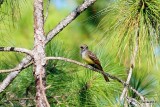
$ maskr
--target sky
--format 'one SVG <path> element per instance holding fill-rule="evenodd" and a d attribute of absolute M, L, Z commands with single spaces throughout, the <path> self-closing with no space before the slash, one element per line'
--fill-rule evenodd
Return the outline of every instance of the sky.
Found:
<path fill-rule="evenodd" d="M 57 9 L 61 9 L 74 10 L 72 9 L 76 8 L 77 5 L 76 0 L 53 0 L 51 1 Z"/>

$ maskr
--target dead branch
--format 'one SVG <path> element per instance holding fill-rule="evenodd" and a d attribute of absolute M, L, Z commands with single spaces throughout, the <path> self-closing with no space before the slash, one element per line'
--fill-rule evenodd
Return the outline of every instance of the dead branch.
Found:
<path fill-rule="evenodd" d="M 20 68 L 16 68 L 5 70 L 0 70 L 0 73 L 5 73 L 17 71 L 22 70 L 28 67 L 34 63 L 30 62 L 29 64 L 25 65 L 24 66 Z"/>
<path fill-rule="evenodd" d="M 14 101 L 27 100 L 36 100 L 33 98 L 19 98 L 15 99 L 7 99 L 6 102 L 10 101 Z"/>
<path fill-rule="evenodd" d="M 95 0 L 84 0 L 83 4 L 82 4 L 79 6 L 72 12 L 63 20 L 52 30 L 47 34 L 47 37 L 45 42 L 46 44 L 50 41 L 51 41 L 53 37 L 54 37 L 61 31 L 70 23 L 78 16 L 91 5 L 97 1 Z"/>
<path fill-rule="evenodd" d="M 136 107 L 141 107 L 141 105 L 136 99 L 128 97 L 126 97 L 126 99 L 128 103 L 128 104 L 132 105 Z"/>
<path fill-rule="evenodd" d="M 44 19 L 44 21 L 45 23 L 48 17 L 48 14 L 50 2 L 50 0 L 47 0 L 46 13 Z"/>
<path fill-rule="evenodd" d="M 135 41 L 135 45 L 131 59 L 130 63 L 130 67 L 128 75 L 126 82 L 126 84 L 129 84 L 132 74 L 133 70 L 135 66 L 136 55 L 137 55 L 139 43 L 139 33 L 138 22 L 136 27 L 138 28 L 136 28 L 137 30 L 135 34 L 136 40 Z M 120 99 L 122 102 L 127 95 L 128 87 L 125 86 L 120 97 Z M 143 97 L 141 100 L 144 101 Z"/>
<path fill-rule="evenodd" d="M 20 64 L 18 64 L 16 68 L 17 68 L 21 69 L 13 72 L 12 72 L 8 75 L 7 76 L 0 85 L 0 93 L 4 91 L 5 87 L 6 89 L 8 85 L 9 87 L 9 85 L 20 72 L 23 67 L 27 65 L 28 65 L 29 61 L 30 63 L 32 59 L 32 57 L 28 55 L 24 58 L 23 59 Z"/>
<path fill-rule="evenodd" d="M 10 47 L 0 47 L 0 51 L 6 52 L 4 51 L 11 52 L 17 52 L 24 53 L 28 55 L 32 56 L 32 51 L 24 48 Z"/>
<path fill-rule="evenodd" d="M 45 41 L 45 45 L 50 42 L 53 37 L 54 37 L 70 23 L 86 9 L 95 2 L 97 1 L 95 0 L 86 0 L 88 1 L 84 0 L 86 1 L 78 7 L 72 12 L 63 20 L 53 29 L 47 34 L 47 39 Z M 33 59 L 29 56 L 28 56 L 24 58 L 23 59 L 19 65 L 18 64 L 16 68 L 19 68 L 20 70 L 15 71 L 10 73 L 3 81 L 0 85 L 0 94 L 6 87 L 7 89 L 7 85 L 8 87 L 10 83 L 15 79 L 17 75 L 21 72 L 21 68 L 29 63 L 31 63 L 29 62 Z M 70 16 L 72 19 L 73 20 L 67 20 Z M 75 17 L 72 16 L 75 15 Z"/>
<path fill-rule="evenodd" d="M 142 99 L 144 99 L 146 98 L 142 95 L 136 90 L 131 86 L 130 85 L 125 83 L 126 82 L 120 79 L 115 76 L 111 75 L 108 73 L 104 72 L 92 67 L 92 66 L 84 64 L 74 60 L 62 57 L 46 57 L 46 60 L 60 60 L 72 63 L 76 64 L 83 67 L 87 68 L 96 72 L 98 72 L 102 74 L 102 75 L 106 77 L 110 77 L 112 79 L 117 81 L 121 83 L 126 87 L 128 87 L 134 92 Z"/>

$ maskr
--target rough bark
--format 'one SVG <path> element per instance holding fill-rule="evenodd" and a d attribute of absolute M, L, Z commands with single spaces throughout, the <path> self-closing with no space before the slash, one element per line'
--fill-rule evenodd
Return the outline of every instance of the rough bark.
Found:
<path fill-rule="evenodd" d="M 34 0 L 34 47 L 33 51 L 34 53 L 33 58 L 34 64 L 33 62 L 34 66 L 34 73 L 36 85 L 36 106 L 39 107 L 48 107 L 50 106 L 47 100 L 45 92 L 46 81 L 45 80 L 45 67 L 46 63 L 45 54 L 45 43 L 44 28 L 43 5 L 43 0 Z"/>

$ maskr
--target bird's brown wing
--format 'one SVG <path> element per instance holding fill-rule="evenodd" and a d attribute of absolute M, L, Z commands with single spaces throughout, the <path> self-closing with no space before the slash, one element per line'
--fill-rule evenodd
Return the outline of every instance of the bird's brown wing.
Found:
<path fill-rule="evenodd" d="M 95 64 L 94 67 L 100 70 L 103 70 L 99 60 L 96 56 L 95 54 L 90 51 L 88 51 L 88 55 L 91 60 L 94 60 L 92 61 L 96 63 Z"/>
<path fill-rule="evenodd" d="M 99 60 L 96 56 L 95 54 L 94 54 L 90 51 L 88 51 L 88 55 L 90 59 L 91 59 L 96 63 L 94 65 L 90 65 L 92 66 L 102 71 L 103 71 L 104 74 L 104 72 Z M 108 77 L 103 75 L 105 80 L 107 81 L 105 82 L 109 82 L 109 78 Z"/>

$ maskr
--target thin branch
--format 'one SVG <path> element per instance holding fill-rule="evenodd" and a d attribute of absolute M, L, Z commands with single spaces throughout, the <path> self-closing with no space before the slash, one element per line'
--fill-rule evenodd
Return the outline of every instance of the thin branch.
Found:
<path fill-rule="evenodd" d="M 27 54 L 28 55 L 33 56 L 32 51 L 24 48 L 10 47 L 0 47 L 0 51 L 14 52 L 18 52 Z"/>
<path fill-rule="evenodd" d="M 89 6 L 96 2 L 96 0 L 84 0 L 84 3 L 79 6 L 72 12 L 64 19 L 53 29 L 47 34 L 47 37 L 45 43 L 46 41 L 46 45 L 49 41 L 51 41 L 53 37 L 54 37 L 61 31 L 70 23 L 78 16 L 80 15 L 80 13 L 87 9 Z"/>
<path fill-rule="evenodd" d="M 150 107 L 149 104 L 152 105 L 152 104 L 156 102 L 154 101 L 142 101 L 140 102 L 135 99 L 136 98 L 126 97 L 126 99 L 128 103 L 128 104 L 133 105 L 136 107 Z M 152 107 L 153 106 L 151 106 L 151 107 Z"/>
<path fill-rule="evenodd" d="M 29 100 L 33 100 L 34 101 L 36 99 L 32 98 L 19 98 L 15 99 L 8 99 L 3 101 L 2 104 L 7 103 L 11 101 L 16 101 Z M 1 103 L 0 102 L 0 104 L 1 104 Z"/>
<path fill-rule="evenodd" d="M 128 87 L 139 96 L 141 97 L 139 98 L 146 99 L 142 96 L 144 95 L 142 95 L 136 90 L 128 84 L 127 84 L 122 80 L 118 78 L 115 76 L 111 75 L 108 73 L 104 72 L 92 67 L 92 66 L 84 64 L 74 60 L 62 57 L 46 57 L 46 60 L 60 60 L 72 63 L 76 64 L 83 67 L 87 68 L 96 72 L 98 72 L 102 74 L 102 75 L 106 77 L 110 77 L 112 79 L 116 80 L 121 83 L 125 86 Z"/>
<path fill-rule="evenodd" d="M 19 98 L 15 99 L 9 99 L 5 102 L 11 101 L 15 101 L 26 100 L 36 100 L 33 98 Z"/>
<path fill-rule="evenodd" d="M 45 23 L 48 17 L 49 6 L 50 4 L 50 0 L 47 0 L 46 13 L 44 19 L 44 23 Z"/>
<path fill-rule="evenodd" d="M 56 35 L 62 30 L 70 23 L 81 13 L 91 5 L 95 2 L 97 1 L 95 0 L 86 0 L 88 1 L 84 0 L 86 1 L 72 12 L 63 20 L 53 29 L 47 34 L 47 38 L 45 42 L 45 45 L 50 42 L 52 38 L 56 36 L 54 35 Z M 9 86 L 9 85 L 16 77 L 21 71 L 22 70 L 18 70 L 14 72 L 11 72 L 3 81 L 0 85 L 0 93 L 6 88 Z M 17 68 L 21 69 L 21 68 L 29 63 L 30 63 L 30 62 L 32 59 L 32 57 L 28 56 L 24 58 L 23 59 L 19 65 L 17 65 Z M 73 20 L 66 20 L 70 17 L 71 17 L 73 18 L 71 19 Z M 75 13 L 76 17 L 73 17 L 72 16 L 74 15 Z"/>
<path fill-rule="evenodd" d="M 126 97 L 128 104 L 133 105 L 136 107 L 140 107 L 141 105 L 136 99 L 128 97 Z"/>
<path fill-rule="evenodd" d="M 30 63 L 20 68 L 14 67 L 16 68 L 5 70 L 0 70 L 0 73 L 5 73 L 17 71 L 22 70 L 28 67 L 33 64 L 31 61 Z"/>
<path fill-rule="evenodd" d="M 127 79 L 126 84 L 129 84 L 132 74 L 133 70 L 135 66 L 136 55 L 137 55 L 139 43 L 139 31 L 138 22 L 136 27 L 138 28 L 136 28 L 137 30 L 135 34 L 136 40 L 135 41 L 135 45 L 131 59 L 129 72 L 128 75 Z M 120 99 L 122 102 L 127 95 L 128 87 L 125 86 L 120 97 Z M 144 99 L 140 99 L 143 100 L 144 102 Z"/>
<path fill-rule="evenodd" d="M 6 87 L 7 89 L 7 85 L 8 87 L 9 85 L 13 80 L 20 72 L 22 68 L 28 64 L 30 61 L 31 63 L 32 57 L 28 55 L 26 56 L 28 57 L 26 57 L 22 60 L 20 64 L 17 65 L 17 68 L 21 69 L 13 72 L 12 72 L 8 75 L 7 76 L 0 85 L 0 93 L 3 92 Z"/>

